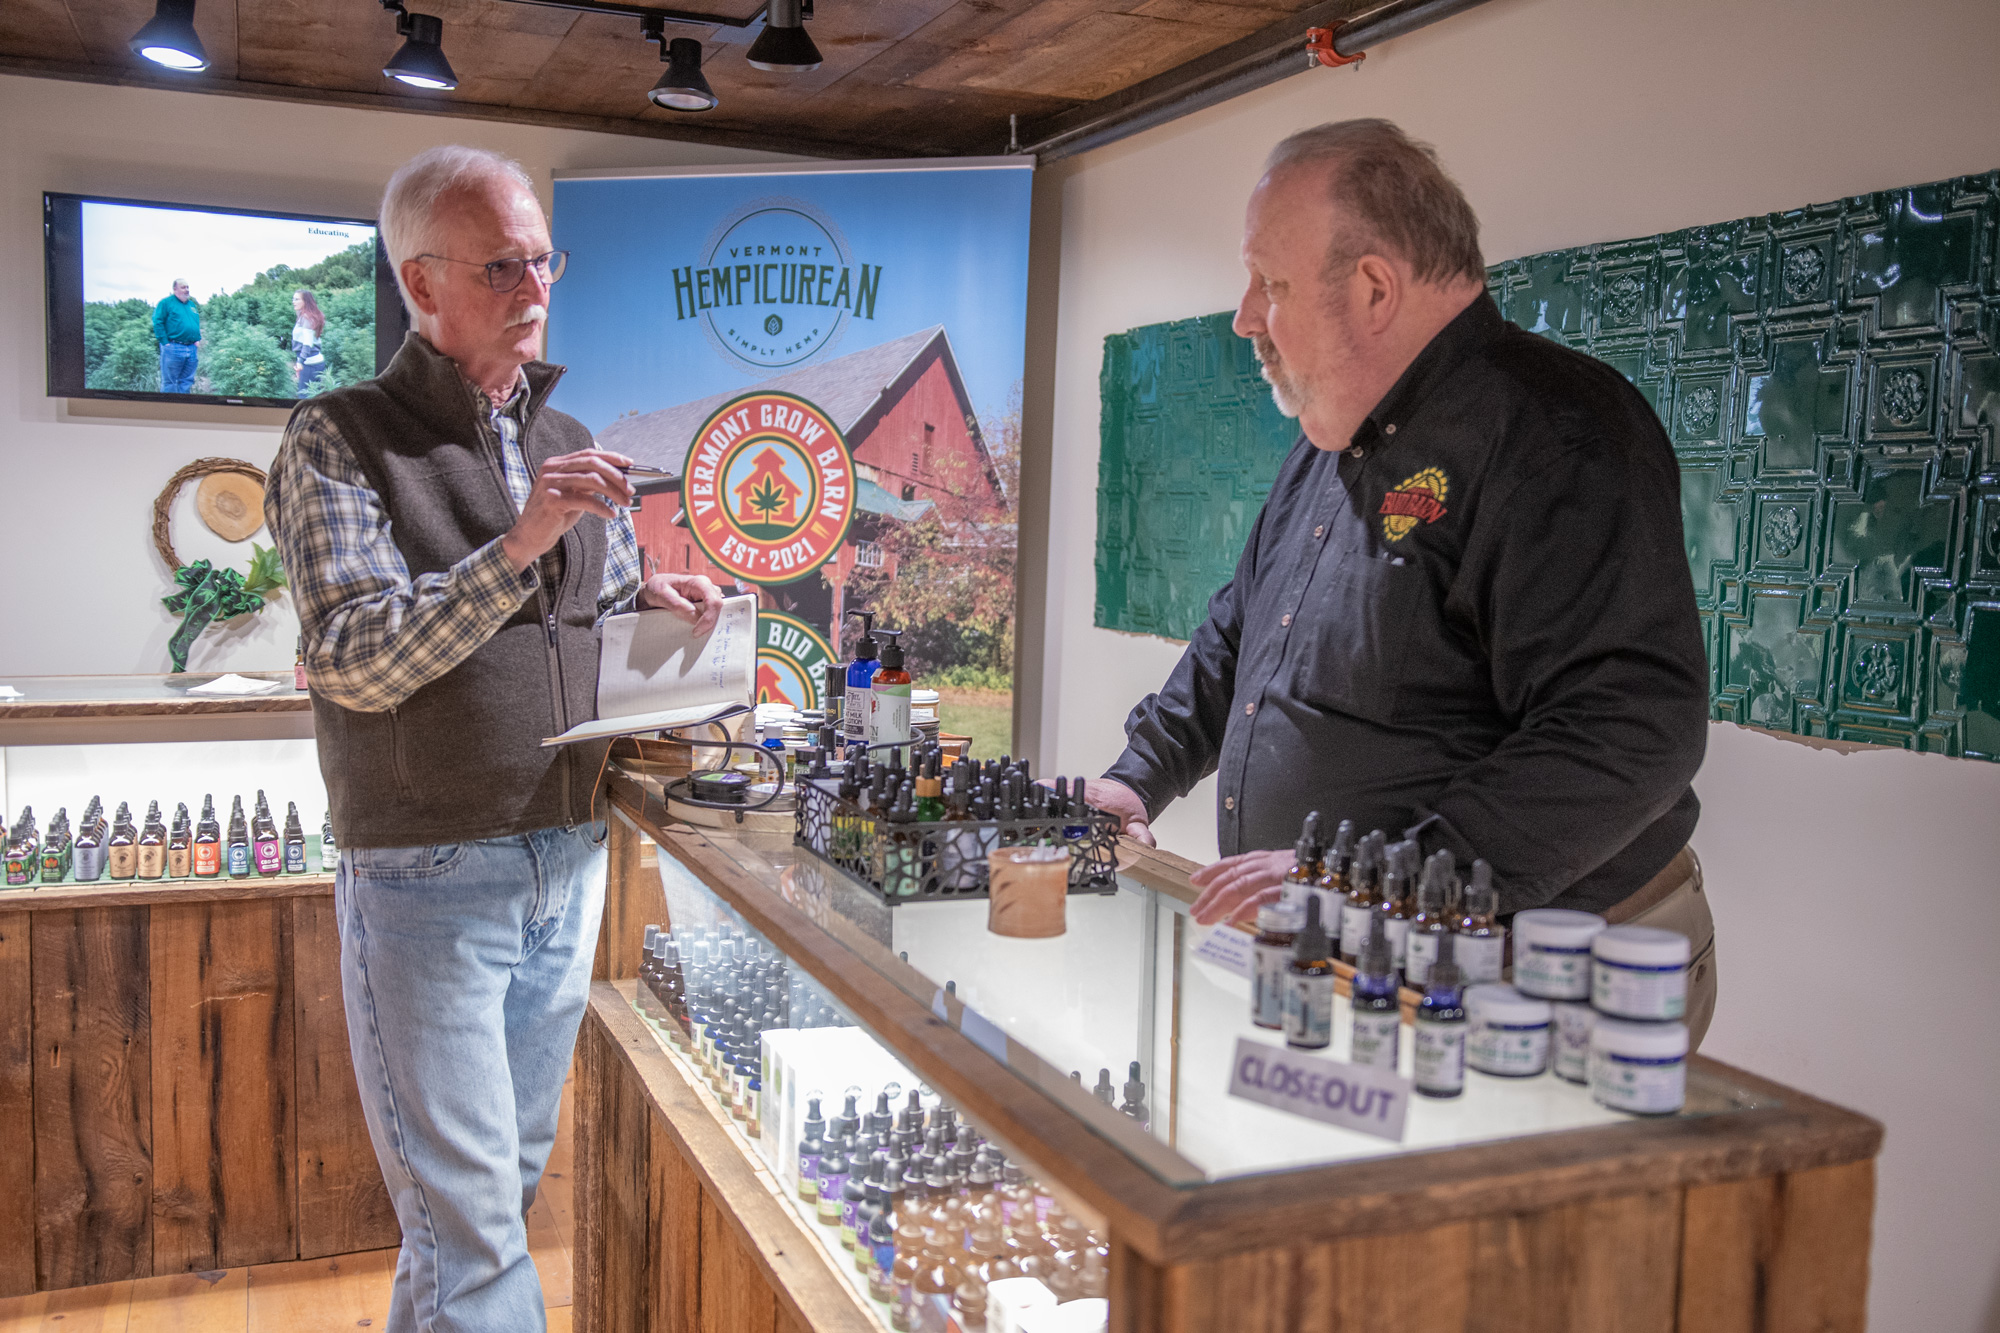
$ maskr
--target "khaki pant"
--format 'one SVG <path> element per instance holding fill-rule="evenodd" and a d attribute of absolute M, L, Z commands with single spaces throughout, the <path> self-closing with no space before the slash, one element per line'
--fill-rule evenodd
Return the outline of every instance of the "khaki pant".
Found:
<path fill-rule="evenodd" d="M 1673 931 L 1688 936 L 1692 946 L 1685 1021 L 1689 1030 L 1691 1052 L 1698 1048 L 1712 1020 L 1717 991 L 1714 925 L 1705 893 L 1700 865 L 1691 848 L 1683 848 L 1651 882 L 1604 913 L 1606 920 L 1613 925 L 1636 925 Z"/>

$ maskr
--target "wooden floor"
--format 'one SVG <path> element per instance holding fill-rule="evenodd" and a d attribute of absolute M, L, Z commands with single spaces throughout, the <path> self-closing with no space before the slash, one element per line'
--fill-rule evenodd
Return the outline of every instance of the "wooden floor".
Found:
<path fill-rule="evenodd" d="M 385 1328 L 397 1254 L 393 1249 L 338 1257 L 136 1280 L 0 1300 L 0 1333 L 332 1333 L 337 1330 Z M 528 1221 L 528 1244 L 542 1282 L 550 1333 L 570 1333 L 573 1233 L 571 1084 L 566 1084 L 555 1146 Z"/>

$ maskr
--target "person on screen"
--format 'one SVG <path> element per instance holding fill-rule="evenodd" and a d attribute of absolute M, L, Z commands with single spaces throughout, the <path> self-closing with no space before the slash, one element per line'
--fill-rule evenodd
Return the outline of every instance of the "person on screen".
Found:
<path fill-rule="evenodd" d="M 294 292 L 293 305 L 297 319 L 291 334 L 291 351 L 295 361 L 297 397 L 306 398 L 314 392 L 313 386 L 324 376 L 326 364 L 321 342 L 326 320 L 312 292 L 305 288 Z"/>
<path fill-rule="evenodd" d="M 607 829 L 596 788 L 603 747 L 543 748 L 540 739 L 594 714 L 601 619 L 634 608 L 662 608 L 710 631 L 723 594 L 699 574 L 642 573 L 623 456 L 594 448 L 588 429 L 546 402 L 563 369 L 540 360 L 549 296 L 568 256 L 553 247 L 532 180 L 516 162 L 454 145 L 420 153 L 390 178 L 381 207 L 382 239 L 416 327 L 380 376 L 320 393 L 295 407 L 271 473 L 264 508 L 299 610 L 320 758 L 339 847 L 335 895 L 348 1032 L 364 1115 L 403 1232 L 386 1329 L 540 1333 L 544 1299 L 523 1225 L 554 1144 L 559 1104 L 592 973 L 605 886 Z"/>
<path fill-rule="evenodd" d="M 161 391 L 165 393 L 188 393 L 192 391 L 202 339 L 199 309 L 192 299 L 188 282 L 178 278 L 172 282 L 172 293 L 158 302 L 153 313 L 153 334 L 159 346 Z"/>

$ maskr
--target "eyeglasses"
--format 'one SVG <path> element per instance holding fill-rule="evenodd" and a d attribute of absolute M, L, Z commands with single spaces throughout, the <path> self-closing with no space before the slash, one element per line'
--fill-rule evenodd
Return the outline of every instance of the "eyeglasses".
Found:
<path fill-rule="evenodd" d="M 485 263 L 459 260 L 435 254 L 419 254 L 417 259 L 431 259 L 483 268 L 490 286 L 497 294 L 511 292 L 522 283 L 530 266 L 538 272 L 545 284 L 552 285 L 558 281 L 565 270 L 569 252 L 564 250 L 552 250 L 531 258 L 508 258 Z"/>

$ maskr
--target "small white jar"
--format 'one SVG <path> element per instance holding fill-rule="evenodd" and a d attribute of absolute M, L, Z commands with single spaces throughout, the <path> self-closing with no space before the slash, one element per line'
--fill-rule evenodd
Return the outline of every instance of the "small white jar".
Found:
<path fill-rule="evenodd" d="M 1589 1083 L 1593 1100 L 1611 1109 L 1641 1115 L 1663 1115 L 1679 1112 L 1685 1101 L 1686 1060 L 1690 1036 L 1685 1025 L 1678 1022 L 1635 1022 L 1599 1015 L 1593 1025 L 1590 1038 Z"/>
<path fill-rule="evenodd" d="M 1601 1013 L 1632 1020 L 1654 1022 L 1680 1020 L 1685 1017 L 1688 967 L 1691 955 L 1690 939 L 1678 932 L 1630 925 L 1606 928 L 1592 939 L 1591 1004 Z"/>
<path fill-rule="evenodd" d="M 1542 1074 L 1547 1069 L 1550 1055 L 1552 1014 L 1550 1002 L 1522 995 L 1515 986 L 1494 983 L 1473 985 L 1464 994 L 1468 1019 L 1467 1060 L 1472 1068 L 1490 1075 L 1519 1078 Z"/>
<path fill-rule="evenodd" d="M 1587 1084 L 1590 1036 L 1596 1014 L 1589 1004 L 1575 1001 L 1561 1001 L 1552 1003 L 1554 1023 L 1553 1070 L 1558 1077 L 1577 1084 Z"/>
<path fill-rule="evenodd" d="M 1550 1000 L 1587 1000 L 1591 993 L 1591 940 L 1607 927 L 1603 918 L 1595 914 L 1565 909 L 1533 909 L 1520 912 L 1514 917 L 1514 984 L 1522 994 Z"/>

